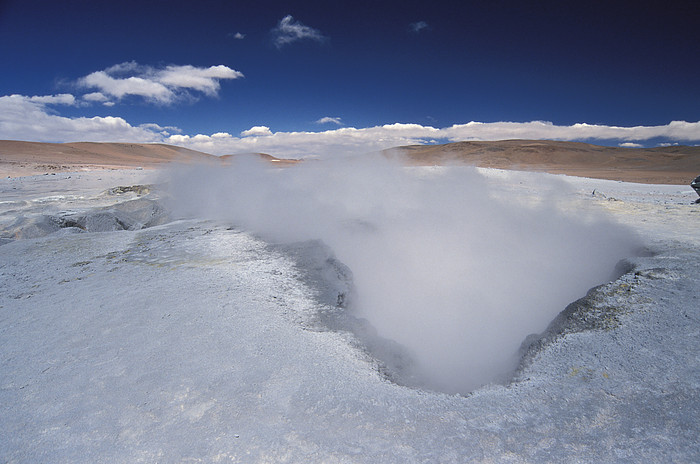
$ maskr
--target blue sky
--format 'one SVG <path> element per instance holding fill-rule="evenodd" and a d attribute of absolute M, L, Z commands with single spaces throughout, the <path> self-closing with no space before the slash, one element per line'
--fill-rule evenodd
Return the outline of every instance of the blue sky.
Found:
<path fill-rule="evenodd" d="M 608 145 L 653 146 L 664 143 L 699 144 L 700 138 L 700 10 L 696 2 L 554 2 L 302 1 L 123 1 L 119 2 L 0 0 L 0 138 L 54 142 L 87 140 L 173 143 L 218 154 L 260 150 L 284 156 L 320 155 L 330 152 L 363 151 L 408 143 L 524 138 L 579 140 Z"/>

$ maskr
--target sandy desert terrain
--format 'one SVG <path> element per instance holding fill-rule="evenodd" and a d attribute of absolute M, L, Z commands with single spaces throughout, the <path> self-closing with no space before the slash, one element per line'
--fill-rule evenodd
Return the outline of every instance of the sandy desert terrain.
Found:
<path fill-rule="evenodd" d="M 399 147 L 384 151 L 385 156 L 406 157 L 411 164 L 420 165 L 468 164 L 479 167 L 541 172 L 639 183 L 687 185 L 700 173 L 700 147 L 676 146 L 646 149 L 606 147 L 574 142 L 509 140 L 482 142 L 462 142 L 440 145 L 429 145 Z M 232 154 L 219 157 L 188 149 L 162 144 L 92 143 L 86 142 L 56 144 L 0 140 L 0 177 L 14 177 L 50 173 L 100 169 L 151 168 L 171 162 L 203 162 L 230 161 Z M 257 153 L 262 159 L 282 165 L 295 164 L 297 160 L 280 159 L 267 154 Z"/>

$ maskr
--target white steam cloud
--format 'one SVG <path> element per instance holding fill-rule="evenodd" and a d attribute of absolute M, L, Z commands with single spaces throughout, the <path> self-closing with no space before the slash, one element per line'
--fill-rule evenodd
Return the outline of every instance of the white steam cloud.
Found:
<path fill-rule="evenodd" d="M 471 167 L 407 168 L 377 157 L 303 163 L 289 168 L 275 168 L 253 158 L 238 159 L 231 167 L 184 167 L 171 173 L 173 207 L 178 214 L 226 221 L 277 243 L 321 239 L 352 272 L 357 295 L 350 309 L 358 317 L 368 320 L 380 337 L 398 342 L 410 355 L 413 365 L 403 372 L 404 382 L 450 393 L 464 393 L 513 371 L 519 346 L 528 334 L 541 332 L 565 306 L 608 278 L 618 260 L 630 255 L 636 243 L 628 231 L 581 207 L 573 208 L 556 193 L 563 185 L 551 185 L 546 194 L 528 198 L 509 195 Z"/>

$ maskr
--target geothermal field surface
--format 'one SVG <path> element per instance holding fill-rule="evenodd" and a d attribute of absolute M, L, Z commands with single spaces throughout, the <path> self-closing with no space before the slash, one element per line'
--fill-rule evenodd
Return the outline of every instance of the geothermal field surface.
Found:
<path fill-rule="evenodd" d="M 259 159 L 245 157 L 222 166 L 208 162 L 147 169 L 55 170 L 39 175 L 0 178 L 0 462 L 687 462 L 700 461 L 700 358 L 697 343 L 700 332 L 700 206 L 688 185 L 647 184 L 461 166 L 406 166 L 384 158 L 305 163 L 281 169 Z"/>

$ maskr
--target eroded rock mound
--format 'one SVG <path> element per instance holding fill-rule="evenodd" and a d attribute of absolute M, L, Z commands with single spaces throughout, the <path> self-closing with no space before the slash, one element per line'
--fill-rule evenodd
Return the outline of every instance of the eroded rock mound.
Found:
<path fill-rule="evenodd" d="M 163 224 L 169 222 L 170 217 L 166 210 L 155 200 L 147 198 L 139 198 L 123 202 L 107 207 L 81 212 L 64 213 L 28 216 L 20 216 L 0 233 L 0 238 L 11 239 L 26 239 L 42 237 L 63 229 L 70 229 L 75 232 L 103 232 L 123 230 L 138 230 Z"/>

